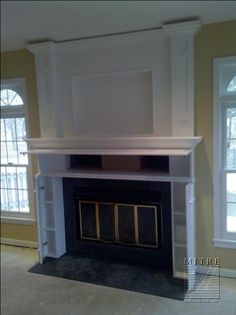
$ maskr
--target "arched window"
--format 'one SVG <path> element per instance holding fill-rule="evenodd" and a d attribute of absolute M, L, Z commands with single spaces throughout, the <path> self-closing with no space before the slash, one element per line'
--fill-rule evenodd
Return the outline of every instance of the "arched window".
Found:
<path fill-rule="evenodd" d="M 214 87 L 214 242 L 215 246 L 236 248 L 236 57 L 228 57 L 224 58 L 216 58 L 214 62 L 214 78 L 215 82 Z"/>
<path fill-rule="evenodd" d="M 27 146 L 24 140 L 26 136 L 25 110 L 24 97 L 24 80 L 18 79 L 3 81 L 1 87 L 1 207 L 2 217 L 23 216 L 27 217 L 30 213 L 29 207 L 28 188 L 28 156 L 21 153 L 27 150 Z"/>
<path fill-rule="evenodd" d="M 23 105 L 23 101 L 19 94 L 17 92 L 10 89 L 2 89 L 1 92 L 1 106 L 21 105 Z"/>
<path fill-rule="evenodd" d="M 227 92 L 236 92 L 236 76 L 234 76 L 228 85 L 227 90 Z"/>

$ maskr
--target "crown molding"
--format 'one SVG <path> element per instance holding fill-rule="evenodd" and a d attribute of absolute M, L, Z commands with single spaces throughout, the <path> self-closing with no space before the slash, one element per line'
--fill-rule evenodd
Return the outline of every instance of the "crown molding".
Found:
<path fill-rule="evenodd" d="M 193 20 L 191 21 L 181 22 L 177 23 L 163 24 L 162 27 L 165 32 L 171 37 L 195 35 L 197 33 L 201 26 L 200 20 Z"/>
<path fill-rule="evenodd" d="M 126 45 L 133 45 L 137 44 L 157 42 L 161 40 L 167 39 L 167 34 L 160 28 L 155 29 L 147 30 L 131 32 L 120 34 L 109 35 L 90 38 L 79 39 L 75 40 L 71 40 L 60 42 L 50 41 L 28 44 L 27 47 L 33 54 L 47 52 L 51 50 L 54 46 L 60 52 L 64 51 L 68 51 L 76 49 L 78 50 L 98 48 L 109 47 L 121 46 Z"/>
<path fill-rule="evenodd" d="M 55 48 L 56 44 L 54 41 L 47 41 L 43 42 L 33 43 L 27 45 L 26 48 L 31 52 L 34 54 L 41 53 L 43 53 L 51 51 Z"/>

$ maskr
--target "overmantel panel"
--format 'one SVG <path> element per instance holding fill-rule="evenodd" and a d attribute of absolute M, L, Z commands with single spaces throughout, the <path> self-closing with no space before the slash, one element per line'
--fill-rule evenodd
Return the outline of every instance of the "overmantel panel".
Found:
<path fill-rule="evenodd" d="M 153 131 L 153 101 L 152 80 L 153 74 L 151 69 L 146 70 L 126 71 L 119 72 L 101 73 L 97 75 L 85 75 L 73 76 L 71 80 L 72 94 L 74 129 L 74 134 L 115 134 L 144 133 L 151 134 Z"/>
<path fill-rule="evenodd" d="M 150 134 L 158 136 L 194 136 L 194 106 L 193 37 L 200 27 L 200 22 L 197 20 L 185 22 L 163 25 L 161 29 L 129 33 L 125 34 L 78 40 L 59 43 L 48 42 L 29 45 L 29 49 L 36 55 L 38 91 L 39 97 L 41 132 L 43 137 L 69 137 L 93 134 L 117 135 L 122 134 Z M 97 77 L 100 84 L 99 76 L 104 78 L 108 75 L 113 75 L 114 87 L 117 83 L 117 91 L 112 98 L 112 92 L 106 93 L 103 89 L 103 96 L 96 94 L 96 99 L 87 104 L 82 104 L 79 93 L 82 80 L 75 82 L 74 77 L 90 76 Z M 130 87 L 131 98 L 124 102 L 120 101 L 114 102 L 118 95 L 124 92 L 121 86 L 121 80 L 115 82 L 114 78 L 121 74 L 138 72 L 134 82 L 137 82 L 139 74 L 148 69 L 151 80 L 143 80 L 144 85 L 148 83 L 151 94 L 146 97 L 147 88 L 139 89 L 137 84 L 132 91 L 132 80 L 126 84 Z M 145 97 L 145 102 L 137 104 L 132 94 L 135 95 L 135 89 L 141 93 L 140 98 Z M 109 127 L 103 131 L 99 125 L 109 120 Z M 91 119 L 91 115 L 94 109 L 94 119 L 99 118 L 96 125 Z M 114 110 L 108 113 L 112 106 L 119 107 L 118 112 Z M 121 123 L 116 125 L 117 113 L 119 114 Z M 85 122 L 86 128 L 80 125 L 79 119 Z M 122 115 L 130 118 L 123 122 Z M 129 124 L 130 119 L 137 123 Z M 135 113 L 135 104 L 138 109 Z M 143 121 L 138 120 L 142 116 Z M 138 124 L 139 128 L 133 127 Z M 139 111 L 139 115 L 135 116 Z"/>
<path fill-rule="evenodd" d="M 168 40 L 155 43 L 141 43 L 133 45 L 113 47 L 102 47 L 64 52 L 59 54 L 59 89 L 61 91 L 61 103 L 64 113 L 63 117 L 64 123 L 64 136 L 87 134 L 130 134 L 147 133 L 163 135 L 171 135 L 170 102 L 169 91 L 170 87 L 169 66 L 168 58 L 169 52 Z M 88 77 L 93 78 L 95 86 L 97 81 L 100 85 L 104 79 L 103 97 L 93 101 L 95 106 L 80 103 L 79 84 L 76 88 L 75 77 L 83 84 Z M 142 76 L 144 72 L 149 72 L 150 79 L 143 94 L 139 95 L 145 99 L 142 105 L 136 103 L 135 99 L 142 90 L 141 88 L 137 90 L 135 83 Z M 122 95 L 126 93 L 121 86 L 122 76 L 130 93 L 130 101 L 128 96 L 126 103 L 118 100 L 117 95 Z M 106 91 L 109 87 L 104 81 L 109 75 L 116 86 L 116 92 L 112 99 L 112 89 Z M 87 124 L 87 128 L 78 127 L 76 120 L 84 119 Z M 124 115 L 124 124 L 118 128 L 117 123 L 117 112 L 120 116 L 120 121 Z M 107 127 L 105 131 L 102 125 L 99 128 L 99 121 L 106 120 Z M 140 113 L 142 121 L 138 119 L 135 110 L 135 105 Z M 129 121 L 125 122 L 127 115 L 132 116 Z M 126 81 L 129 75 L 135 79 Z M 91 122 L 97 118 L 97 124 Z M 151 97 L 145 94 L 146 92 L 151 93 Z M 89 119 L 94 112 L 93 119 Z M 147 79 L 143 83 L 147 85 Z M 111 107 L 115 107 L 113 113 Z M 75 124 L 70 123 L 75 120 Z M 139 125 L 139 129 L 134 127 Z M 84 112 L 87 108 L 88 112 Z M 103 98 L 108 102 L 106 103 Z"/>
<path fill-rule="evenodd" d="M 80 113 L 80 105 L 79 101 L 74 99 L 73 95 L 77 89 L 73 81 L 75 77 L 111 75 L 119 75 L 123 73 L 143 73 L 147 68 L 151 79 L 148 84 L 152 95 L 147 97 L 147 102 L 142 105 L 142 108 L 137 104 L 144 123 L 138 121 L 133 124 L 139 125 L 139 129 L 135 128 L 126 123 L 125 128 L 120 127 L 120 130 L 114 128 L 112 121 L 116 122 L 116 117 L 115 113 L 109 117 L 110 129 L 106 131 L 106 134 L 129 134 L 146 133 L 157 134 L 161 136 L 166 136 L 171 135 L 170 83 L 169 54 L 169 45 L 167 37 L 161 29 L 151 34 L 147 31 L 147 39 L 143 31 L 141 37 L 136 34 L 130 34 L 126 39 L 121 39 L 120 36 L 114 36 L 103 43 L 103 39 L 94 39 L 82 41 L 74 43 L 53 43 L 54 53 L 53 57 L 56 64 L 56 76 L 53 78 L 57 88 L 57 98 L 56 105 L 52 111 L 57 120 L 63 128 L 62 136 L 70 136 L 93 133 L 103 134 L 98 125 L 97 130 L 93 128 L 89 130 L 90 123 L 89 118 L 87 124 L 87 130 L 82 130 L 74 126 L 74 122 Z M 30 49 L 36 53 L 38 66 L 40 69 L 40 59 L 47 48 L 47 45 L 38 45 Z M 128 100 L 127 103 L 120 102 L 119 106 L 120 113 L 126 116 Z M 135 120 L 135 104 L 130 104 L 131 108 L 127 109 L 130 114 L 134 111 L 133 119 Z M 106 116 L 106 109 L 102 103 L 95 106 L 101 106 L 101 115 Z M 47 120 L 45 111 L 45 120 L 42 113 L 42 121 Z M 132 81 L 130 80 L 129 85 L 132 91 Z M 149 113 L 145 112 L 147 105 L 149 108 Z M 51 133 L 58 136 L 58 132 L 55 131 Z M 50 129 L 54 130 L 55 126 L 52 124 Z M 46 108 L 52 107 L 48 102 Z M 130 97 L 132 101 L 135 102 L 135 98 Z M 142 96 L 146 97 L 145 90 Z M 43 89 L 40 90 L 43 95 Z M 85 112 L 85 120 L 87 119 Z"/>

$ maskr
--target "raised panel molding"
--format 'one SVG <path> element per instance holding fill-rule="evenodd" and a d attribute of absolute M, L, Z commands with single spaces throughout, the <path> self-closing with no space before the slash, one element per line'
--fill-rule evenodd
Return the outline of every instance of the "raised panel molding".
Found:
<path fill-rule="evenodd" d="M 128 134 L 153 134 L 153 108 L 155 107 L 153 103 L 153 81 L 152 83 L 153 74 L 151 69 L 134 69 L 136 70 L 88 74 L 90 75 L 77 75 L 71 77 L 71 81 L 74 127 L 74 132 L 76 135 L 85 134 Z"/>

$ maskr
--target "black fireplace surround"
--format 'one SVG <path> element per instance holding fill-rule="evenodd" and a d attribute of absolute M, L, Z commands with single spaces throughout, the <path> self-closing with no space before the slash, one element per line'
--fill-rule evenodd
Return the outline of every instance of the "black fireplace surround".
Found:
<path fill-rule="evenodd" d="M 123 180 L 91 179 L 64 178 L 63 183 L 65 218 L 66 244 L 68 254 L 77 255 L 86 255 L 95 258 L 103 258 L 110 259 L 115 261 L 149 266 L 159 270 L 172 271 L 172 245 L 171 210 L 171 197 L 170 182 L 164 182 L 137 181 Z M 84 200 L 95 202 L 105 202 L 141 205 L 157 206 L 158 247 L 140 246 L 134 246 L 131 244 L 124 244 L 113 242 L 102 242 L 81 238 L 80 223 L 81 216 L 79 214 L 79 202 Z M 123 219 L 125 222 L 125 213 Z"/>

